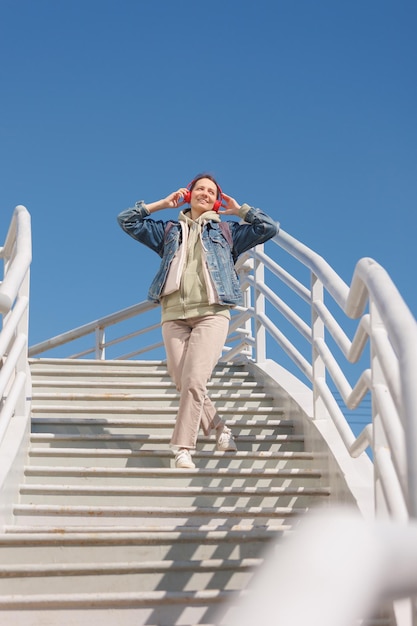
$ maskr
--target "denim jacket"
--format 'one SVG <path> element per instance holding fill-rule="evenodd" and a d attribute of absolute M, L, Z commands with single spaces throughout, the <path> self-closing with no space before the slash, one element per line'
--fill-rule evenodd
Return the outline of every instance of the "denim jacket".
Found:
<path fill-rule="evenodd" d="M 212 220 L 205 222 L 202 231 L 202 241 L 206 264 L 216 292 L 218 303 L 232 307 L 243 303 L 243 298 L 234 264 L 239 256 L 251 248 L 268 240 L 276 235 L 280 225 L 259 209 L 243 205 L 240 211 L 245 224 L 227 220 L 233 244 L 232 248 L 221 230 L 220 223 Z M 149 288 L 148 299 L 154 302 L 159 302 L 171 263 L 181 243 L 182 237 L 181 223 L 177 221 L 165 221 L 148 218 L 149 214 L 143 201 L 138 201 L 134 208 L 129 208 L 118 215 L 118 223 L 127 234 L 155 251 L 162 259 L 160 267 Z"/>

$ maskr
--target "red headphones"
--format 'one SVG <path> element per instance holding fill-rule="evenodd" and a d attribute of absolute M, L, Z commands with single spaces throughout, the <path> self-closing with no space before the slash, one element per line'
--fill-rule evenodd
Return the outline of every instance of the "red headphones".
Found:
<path fill-rule="evenodd" d="M 183 199 L 185 203 L 190 203 L 191 199 L 191 193 L 193 185 L 199 180 L 205 176 L 201 176 L 190 182 L 187 186 L 188 191 L 184 194 Z M 222 204 L 223 198 L 222 190 L 219 185 L 215 182 L 218 192 L 218 196 L 213 206 L 213 211 L 218 212 Z"/>

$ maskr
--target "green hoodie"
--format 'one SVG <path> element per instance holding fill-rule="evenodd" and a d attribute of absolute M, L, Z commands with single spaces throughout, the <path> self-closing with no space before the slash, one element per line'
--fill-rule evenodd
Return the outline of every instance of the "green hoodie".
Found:
<path fill-rule="evenodd" d="M 202 254 L 202 247 L 201 232 L 203 225 L 206 221 L 220 221 L 219 215 L 213 211 L 207 211 L 194 221 L 190 216 L 190 210 L 180 212 L 179 219 L 182 227 L 183 241 L 171 265 L 161 298 L 162 314 L 162 322 L 208 315 L 221 314 L 230 319 L 229 306 L 216 304 L 213 297 L 215 292 L 211 285 L 209 274 Z"/>

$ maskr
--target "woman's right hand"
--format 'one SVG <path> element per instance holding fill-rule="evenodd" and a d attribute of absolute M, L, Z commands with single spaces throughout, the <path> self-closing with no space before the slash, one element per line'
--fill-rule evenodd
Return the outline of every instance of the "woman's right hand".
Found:
<path fill-rule="evenodd" d="M 176 209 L 186 204 L 184 200 L 184 196 L 187 191 L 187 188 L 181 188 L 174 192 L 173 192 L 164 198 L 156 202 L 151 203 L 144 205 L 147 207 L 149 214 L 160 210 L 172 208 L 172 209 Z"/>
<path fill-rule="evenodd" d="M 163 202 L 166 208 L 178 208 L 186 204 L 184 200 L 184 195 L 188 192 L 187 188 L 181 188 L 176 191 L 170 194 L 165 198 L 161 201 Z"/>

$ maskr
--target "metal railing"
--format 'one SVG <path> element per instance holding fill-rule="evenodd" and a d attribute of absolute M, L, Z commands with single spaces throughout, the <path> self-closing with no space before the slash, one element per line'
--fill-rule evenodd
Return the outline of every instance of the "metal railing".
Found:
<path fill-rule="evenodd" d="M 417 369 L 417 323 L 386 271 L 372 259 L 365 258 L 357 262 L 350 289 L 324 259 L 286 233 L 282 231 L 275 239 L 275 243 L 308 268 L 310 273 L 310 289 L 289 276 L 262 251 L 254 253 L 255 263 L 264 265 L 277 277 L 285 281 L 292 291 L 309 304 L 311 309 L 311 327 L 289 307 L 285 307 L 263 281 L 252 280 L 253 290 L 267 300 L 286 317 L 311 345 L 311 362 L 307 361 L 295 346 L 278 329 L 264 313 L 257 314 L 259 332 L 266 328 L 313 384 L 315 418 L 323 417 L 327 413 L 334 422 L 349 453 L 355 458 L 370 445 L 374 461 L 376 509 L 378 513 L 399 520 L 417 517 L 417 461 L 415 453 L 417 446 L 417 387 L 415 380 Z M 348 409 L 356 409 L 369 392 L 372 398 L 372 421 L 357 438 L 352 433 L 328 383 L 329 376 Z M 344 320 L 359 319 L 352 341 L 325 302 L 325 296 L 329 296 L 331 302 L 343 315 Z M 368 347 L 369 353 L 368 362 L 358 375 L 355 384 L 351 386 L 343 369 L 344 365 L 358 362 Z M 338 356 L 329 339 L 333 341 L 343 357 Z M 262 360 L 265 355 L 257 353 L 257 358 Z M 257 345 L 264 345 L 263 338 Z"/>
<path fill-rule="evenodd" d="M 2 328 L 0 338 L 0 357 L 2 365 L 0 375 L 0 397 L 2 402 L 0 412 L 0 441 L 12 416 L 16 412 L 20 415 L 28 414 L 28 403 L 24 393 L 29 370 L 27 360 L 28 332 L 29 280 L 29 270 L 31 262 L 31 235 L 30 216 L 24 206 L 18 206 L 15 210 L 4 246 L 0 250 L 0 256 L 3 260 L 4 268 L 4 277 L 0 287 L 0 312 L 3 317 Z"/>
<path fill-rule="evenodd" d="M 4 246 L 0 248 L 0 257 L 3 261 L 3 279 L 0 285 L 0 312 L 2 316 L 2 324 L 0 336 L 0 457 L 3 462 L 0 466 L 0 488 L 4 496 L 0 513 L 3 520 L 10 518 L 12 501 L 7 501 L 7 495 L 12 491 L 12 487 L 19 478 L 17 471 L 12 471 L 13 462 L 26 452 L 27 439 L 30 426 L 30 398 L 31 392 L 30 373 L 27 356 L 28 346 L 29 275 L 31 260 L 31 227 L 29 214 L 25 207 L 19 205 L 14 212 Z M 4 462 L 5 458 L 9 461 L 9 466 Z"/>

